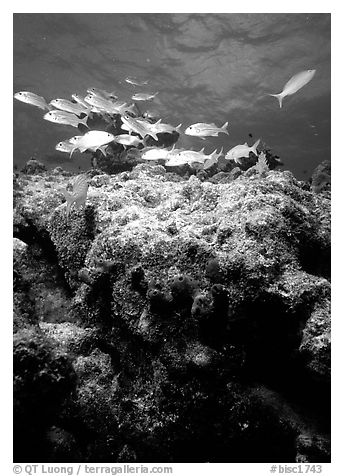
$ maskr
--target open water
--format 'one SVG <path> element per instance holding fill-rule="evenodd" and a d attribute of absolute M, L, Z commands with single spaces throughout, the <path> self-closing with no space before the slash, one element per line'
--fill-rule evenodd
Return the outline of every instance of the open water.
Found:
<path fill-rule="evenodd" d="M 14 91 L 29 91 L 45 97 L 49 101 L 55 98 L 69 98 L 72 93 L 86 94 L 86 89 L 93 86 L 116 92 L 120 99 L 131 102 L 130 97 L 137 92 L 159 92 L 152 102 L 140 103 L 141 110 L 152 110 L 166 122 L 176 125 L 182 122 L 185 127 L 197 122 L 214 122 L 219 126 L 229 121 L 229 136 L 223 134 L 206 140 L 181 134 L 176 146 L 200 150 L 204 145 L 206 154 L 223 146 L 225 152 L 236 145 L 261 138 L 284 163 L 284 168 L 290 170 L 300 179 L 306 179 L 321 161 L 330 158 L 330 27 L 330 14 L 235 14 L 231 13 L 217 14 L 118 14 L 14 14 Z M 72 159 L 54 149 L 57 143 L 78 133 L 77 129 L 48 122 L 42 119 L 43 111 L 30 105 L 14 100 L 14 164 L 20 169 L 30 157 L 35 157 L 50 167 L 61 165 L 68 170 L 87 169 L 90 165 L 89 155 L 76 153 Z M 265 94 L 281 92 L 285 84 L 294 74 L 307 69 L 317 69 L 314 78 L 294 95 L 285 98 L 281 110 L 276 99 Z M 134 86 L 124 81 L 129 75 L 141 81 L 148 80 L 148 85 Z"/>

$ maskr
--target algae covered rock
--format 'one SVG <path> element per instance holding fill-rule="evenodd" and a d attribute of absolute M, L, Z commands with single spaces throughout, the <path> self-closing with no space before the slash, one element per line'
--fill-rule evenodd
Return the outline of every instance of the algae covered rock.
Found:
<path fill-rule="evenodd" d="M 328 191 L 331 187 L 331 165 L 329 161 L 324 161 L 317 166 L 312 175 L 311 182 L 311 188 L 314 193 L 319 193 L 323 191 Z"/>
<path fill-rule="evenodd" d="M 32 175 L 36 174 L 40 174 L 47 171 L 47 169 L 45 165 L 37 160 L 33 158 L 31 158 L 26 164 L 23 168 L 22 171 L 24 174 L 28 174 Z"/>
<path fill-rule="evenodd" d="M 329 311 L 330 201 L 325 193 L 316 194 L 306 188 L 288 172 L 270 171 L 266 175 L 239 173 L 218 176 L 212 182 L 192 176 L 187 179 L 176 178 L 159 165 L 140 164 L 131 171 L 116 175 L 95 175 L 90 182 L 85 209 L 72 211 L 67 221 L 60 187 L 66 187 L 69 179 L 59 174 L 51 189 L 45 189 L 46 176 L 21 184 L 25 193 L 16 198 L 16 228 L 18 237 L 26 243 L 16 255 L 21 310 L 29 288 L 33 291 L 33 303 L 27 316 L 18 322 L 18 346 L 29 353 L 31 338 L 33 359 L 32 374 L 39 383 L 44 361 L 47 369 L 47 387 L 55 390 L 56 398 L 47 422 L 35 435 L 44 446 L 48 459 L 70 458 L 73 447 L 82 461 L 160 461 L 183 462 L 295 461 L 310 457 L 300 435 L 311 435 L 311 445 L 319 461 L 327 461 L 329 373 Z M 34 300 L 39 288 L 32 286 L 20 288 L 20 277 L 37 276 L 32 269 L 51 270 L 52 280 L 66 303 L 65 312 L 59 304 L 55 320 Z M 25 409 L 36 399 L 36 389 L 25 386 Z M 64 374 L 55 382 L 55 359 L 62 365 L 56 371 Z M 36 257 L 32 264 L 25 258 L 29 252 Z M 29 320 L 35 328 L 21 330 L 20 325 L 29 326 Z M 42 253 L 34 253 L 37 242 Z"/>
<path fill-rule="evenodd" d="M 55 349 L 38 328 L 23 328 L 15 333 L 13 346 L 14 352 L 13 364 L 14 384 L 14 427 L 15 431 L 14 446 L 14 451 L 16 458 L 21 461 L 25 460 L 34 461 L 39 455 L 40 447 L 43 443 L 45 431 L 49 425 L 56 421 L 63 405 L 70 396 L 76 385 L 76 376 L 68 356 Z"/>

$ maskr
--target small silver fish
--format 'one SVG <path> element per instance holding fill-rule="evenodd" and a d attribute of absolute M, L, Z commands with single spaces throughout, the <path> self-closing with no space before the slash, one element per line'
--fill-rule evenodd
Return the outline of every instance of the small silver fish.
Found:
<path fill-rule="evenodd" d="M 296 74 L 286 83 L 281 93 L 277 94 L 267 94 L 278 99 L 280 108 L 282 108 L 282 102 L 284 97 L 291 95 L 295 93 L 309 82 L 313 77 L 316 71 L 317 70 L 307 70 Z"/>
<path fill-rule="evenodd" d="M 167 160 L 167 159 L 170 153 L 172 152 L 164 148 L 158 148 L 154 147 L 152 148 L 142 149 L 141 158 L 144 160 L 150 161 L 152 160 L 153 161 L 161 159 Z"/>
<path fill-rule="evenodd" d="M 88 88 L 87 91 L 89 94 L 93 94 L 104 99 L 109 99 L 113 98 L 114 99 L 118 99 L 118 96 L 115 95 L 114 92 L 108 92 L 102 89 L 91 87 L 92 88 Z"/>
<path fill-rule="evenodd" d="M 91 106 L 95 107 L 95 108 L 108 114 L 124 114 L 127 109 L 127 103 L 115 102 L 110 99 L 106 99 L 94 94 L 88 94 L 85 98 L 85 102 Z"/>
<path fill-rule="evenodd" d="M 71 97 L 74 101 L 82 106 L 86 109 L 90 108 L 89 107 L 89 105 L 85 102 L 84 98 L 83 98 L 78 94 L 75 93 L 71 95 Z"/>
<path fill-rule="evenodd" d="M 72 151 L 74 147 L 74 143 L 69 139 L 68 140 L 62 141 L 61 141 L 55 146 L 55 150 L 66 153 L 70 154 Z M 78 136 L 81 137 L 83 136 Z"/>
<path fill-rule="evenodd" d="M 73 153 L 77 149 L 81 152 L 88 150 L 96 150 L 103 146 L 104 146 L 115 140 L 115 136 L 105 131 L 93 130 L 88 132 L 79 138 L 75 137 L 70 140 L 74 142 L 74 147 L 70 154 L 70 157 Z"/>
<path fill-rule="evenodd" d="M 122 121 L 124 125 L 123 129 L 134 132 L 138 134 L 143 138 L 147 135 L 149 135 L 155 139 L 153 140 L 158 140 L 158 138 L 155 132 L 151 131 L 149 128 L 150 123 L 146 122 L 143 120 L 138 120 L 129 116 L 125 114 L 121 118 Z"/>
<path fill-rule="evenodd" d="M 159 112 L 156 110 L 146 110 L 142 115 L 142 117 L 148 119 L 152 120 L 157 121 L 159 116 Z"/>
<path fill-rule="evenodd" d="M 218 154 L 216 149 L 210 154 L 207 157 L 206 155 L 206 160 L 204 161 L 204 165 L 203 169 L 206 170 L 210 168 L 213 165 L 218 163 L 218 158 L 223 155 L 223 149 L 222 147 L 220 151 Z"/>
<path fill-rule="evenodd" d="M 136 136 L 134 136 L 127 134 L 123 134 L 115 136 L 114 141 L 115 142 L 121 144 L 125 146 L 133 146 L 137 147 L 138 145 L 143 143 L 143 140 Z"/>
<path fill-rule="evenodd" d="M 20 101 L 25 103 L 30 104 L 44 110 L 48 110 L 48 111 L 52 109 L 47 103 L 44 97 L 39 96 L 31 92 L 25 91 L 21 91 L 14 94 L 14 98 Z"/>
<path fill-rule="evenodd" d="M 203 154 L 204 148 L 199 151 L 189 150 L 183 150 L 169 156 L 167 162 L 164 164 L 167 166 L 179 166 L 187 164 L 192 165 L 190 164 L 197 163 L 205 163 L 203 162 L 210 157 Z"/>
<path fill-rule="evenodd" d="M 209 123 L 198 123 L 191 125 L 185 130 L 185 134 L 187 135 L 196 136 L 202 138 L 210 136 L 218 136 L 219 133 L 224 133 L 228 135 L 230 135 L 229 134 L 226 128 L 228 127 L 228 122 L 225 122 L 222 127 L 218 127 L 213 123 L 207 124 Z"/>
<path fill-rule="evenodd" d="M 86 116 L 85 118 L 81 119 L 77 116 L 71 113 L 63 111 L 57 110 L 52 110 L 47 113 L 43 116 L 43 120 L 44 119 L 51 122 L 59 124 L 68 125 L 78 128 L 78 124 L 82 124 L 88 127 L 87 122 L 88 117 Z"/>
<path fill-rule="evenodd" d="M 59 142 L 55 147 L 55 150 L 65 153 L 67 153 L 71 155 L 75 149 L 75 144 L 84 136 L 75 136 L 71 138 L 64 141 Z M 106 145 L 97 147 L 90 147 L 88 150 L 95 152 L 98 150 L 100 150 L 102 154 L 106 157 L 106 153 L 107 143 Z"/>
<path fill-rule="evenodd" d="M 145 93 L 137 93 L 132 96 L 132 99 L 136 101 L 145 101 L 152 100 L 158 93 L 157 91 L 155 94 Z"/>
<path fill-rule="evenodd" d="M 86 114 L 87 115 L 89 114 L 90 110 L 89 106 L 86 108 L 80 104 L 64 99 L 62 99 L 58 98 L 58 99 L 51 100 L 49 104 L 54 107 L 60 110 L 72 113 L 76 115 Z"/>
<path fill-rule="evenodd" d="M 225 158 L 227 160 L 234 160 L 235 162 L 240 164 L 240 158 L 247 158 L 249 157 L 249 153 L 252 152 L 257 156 L 258 154 L 256 149 L 260 142 L 259 138 L 252 146 L 248 146 L 247 141 L 245 144 L 241 144 L 234 147 L 227 152 Z"/>
<path fill-rule="evenodd" d="M 87 196 L 87 193 L 89 185 L 89 179 L 87 175 L 83 174 L 78 176 L 77 176 L 73 185 L 73 188 L 71 193 L 64 189 L 61 190 L 65 197 L 67 202 L 66 213 L 67 219 L 68 219 L 71 207 L 74 202 L 77 208 L 83 206 L 85 209 L 85 204 Z"/>
<path fill-rule="evenodd" d="M 179 133 L 181 129 L 182 123 L 176 126 L 175 127 L 171 125 L 166 123 L 162 123 L 160 118 L 156 123 L 154 123 L 146 126 L 151 130 L 154 131 L 156 134 L 161 133 L 171 133 L 175 131 Z"/>
<path fill-rule="evenodd" d="M 148 84 L 148 80 L 144 81 L 140 81 L 135 78 L 130 77 L 126 77 L 128 78 L 125 78 L 125 81 L 130 84 L 138 86 L 142 86 Z"/>

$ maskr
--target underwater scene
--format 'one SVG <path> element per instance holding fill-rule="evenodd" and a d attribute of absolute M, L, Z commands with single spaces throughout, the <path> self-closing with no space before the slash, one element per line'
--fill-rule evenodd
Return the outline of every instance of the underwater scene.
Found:
<path fill-rule="evenodd" d="M 13 138 L 13 166 L 14 449 L 13 462 L 90 463 L 330 463 L 330 447 L 331 163 L 331 15 L 323 13 L 51 13 L 14 13 L 13 18 Z"/>

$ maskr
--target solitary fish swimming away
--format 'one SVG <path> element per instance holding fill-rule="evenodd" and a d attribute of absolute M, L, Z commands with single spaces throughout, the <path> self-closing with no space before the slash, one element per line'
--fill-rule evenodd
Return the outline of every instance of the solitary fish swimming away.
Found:
<path fill-rule="evenodd" d="M 30 104 L 44 110 L 49 110 L 53 109 L 49 106 L 44 98 L 33 93 L 25 91 L 21 91 L 14 94 L 14 98 L 20 101 L 25 103 Z"/>
<path fill-rule="evenodd" d="M 317 70 L 307 70 L 296 74 L 286 83 L 284 87 L 282 92 L 278 94 L 267 94 L 278 99 L 280 108 L 282 108 L 282 102 L 284 97 L 291 95 L 295 93 L 309 82 L 313 77 L 316 71 Z"/>
<path fill-rule="evenodd" d="M 208 124 L 206 123 L 198 123 L 191 125 L 185 130 L 185 134 L 188 135 L 195 136 L 203 138 L 209 136 L 218 136 L 219 133 L 224 133 L 228 135 L 229 135 L 228 130 L 227 132 L 228 122 L 225 122 L 222 127 L 218 127 L 213 123 Z"/>
<path fill-rule="evenodd" d="M 78 128 L 78 124 L 82 124 L 88 127 L 87 122 L 88 117 L 86 116 L 85 118 L 81 119 L 77 116 L 74 114 L 67 112 L 59 110 L 52 110 L 54 111 L 50 111 L 43 116 L 43 119 L 54 123 L 66 125 L 70 125 L 70 126 Z"/>
<path fill-rule="evenodd" d="M 257 151 L 256 149 L 260 142 L 259 138 L 250 148 L 247 143 L 247 142 L 244 144 L 238 145 L 234 147 L 228 151 L 225 157 L 225 159 L 229 160 L 233 160 L 237 163 L 240 163 L 240 158 L 247 158 L 249 157 L 249 153 L 252 152 L 256 155 L 258 155 Z"/>
<path fill-rule="evenodd" d="M 89 184 L 89 179 L 87 175 L 83 174 L 77 177 L 73 185 L 73 188 L 71 193 L 64 189 L 61 190 L 65 197 L 67 202 L 66 213 L 67 219 L 68 219 L 71 207 L 74 202 L 77 208 L 81 206 L 85 207 L 86 198 Z"/>
<path fill-rule="evenodd" d="M 152 100 L 158 93 L 157 91 L 155 94 L 143 93 L 137 93 L 132 96 L 132 99 L 138 101 L 145 101 Z"/>

